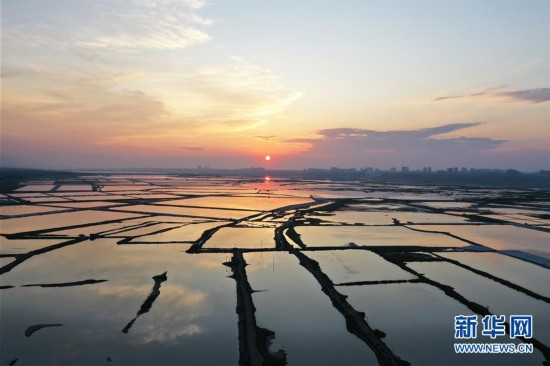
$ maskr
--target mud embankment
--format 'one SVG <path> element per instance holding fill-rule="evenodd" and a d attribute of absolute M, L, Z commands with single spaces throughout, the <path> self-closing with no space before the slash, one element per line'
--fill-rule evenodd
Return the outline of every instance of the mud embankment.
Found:
<path fill-rule="evenodd" d="M 294 249 L 290 251 L 299 259 L 300 264 L 313 275 L 321 286 L 323 291 L 331 300 L 333 305 L 344 317 L 346 321 L 346 326 L 349 332 L 355 335 L 367 344 L 371 348 L 377 359 L 380 365 L 410 365 L 410 363 L 401 359 L 391 351 L 391 350 L 382 340 L 384 333 L 379 330 L 371 328 L 365 319 L 365 313 L 356 311 L 347 301 L 347 296 L 343 295 L 336 290 L 333 283 L 327 275 L 323 273 L 318 263 L 308 257 L 300 251 Z"/>
<path fill-rule="evenodd" d="M 152 277 L 155 283 L 149 295 L 143 303 L 140 308 L 135 317 L 123 328 L 122 333 L 128 333 L 131 328 L 136 320 L 142 315 L 149 312 L 154 302 L 160 294 L 161 283 L 167 281 L 167 272 Z"/>
<path fill-rule="evenodd" d="M 245 268 L 246 264 L 241 250 L 236 249 L 230 262 L 223 263 L 232 269 L 233 273 L 231 277 L 236 281 L 237 293 L 237 306 L 239 337 L 239 365 L 244 366 L 252 365 L 281 366 L 287 364 L 286 354 L 282 349 L 275 352 L 269 352 L 269 346 L 276 333 L 271 331 L 257 326 L 255 315 L 256 309 L 253 303 L 252 296 L 253 291 L 249 283 Z"/>

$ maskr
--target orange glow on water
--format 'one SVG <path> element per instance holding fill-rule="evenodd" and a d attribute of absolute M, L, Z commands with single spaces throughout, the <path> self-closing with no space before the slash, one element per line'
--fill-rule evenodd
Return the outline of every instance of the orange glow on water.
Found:
<path fill-rule="evenodd" d="M 264 178 L 265 182 L 270 182 L 271 181 L 271 177 L 269 176 L 267 176 Z"/>

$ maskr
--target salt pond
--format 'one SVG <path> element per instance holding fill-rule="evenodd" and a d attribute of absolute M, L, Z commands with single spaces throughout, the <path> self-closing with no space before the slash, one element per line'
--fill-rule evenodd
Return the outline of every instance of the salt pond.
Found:
<path fill-rule="evenodd" d="M 95 365 L 109 363 L 124 365 L 242 365 L 255 352 L 265 355 L 261 341 L 273 352 L 284 349 L 289 365 L 377 365 L 377 359 L 364 337 L 385 344 L 391 352 L 414 365 L 469 364 L 473 365 L 542 364 L 542 354 L 537 350 L 531 355 L 459 355 L 454 352 L 453 316 L 472 313 L 465 305 L 405 269 L 409 268 L 443 285 L 449 285 L 466 299 L 488 307 L 493 314 L 533 314 L 535 337 L 550 346 L 550 305 L 538 296 L 548 296 L 549 271 L 544 261 L 526 262 L 532 258 L 513 258 L 466 242 L 471 241 L 499 250 L 517 250 L 549 258 L 549 232 L 545 228 L 547 195 L 544 191 L 406 186 L 354 182 L 218 177 L 192 177 L 138 174 L 96 174 L 65 179 L 58 185 L 51 180 L 20 182 L 24 189 L 3 195 L 0 222 L 0 335 L 0 365 L 18 359 L 17 364 Z M 486 215 L 510 221 L 510 225 L 479 224 Z M 27 328 L 38 324 L 63 324 L 44 328 L 26 337 Z M 279 229 L 294 248 L 290 250 L 274 238 Z M 292 242 L 293 227 L 307 247 Z M 528 226 L 512 225 L 512 221 L 539 225 L 537 232 Z M 504 286 L 507 281 L 524 288 L 523 293 Z M 262 328 L 274 332 L 272 339 L 259 336 Z M 475 272 L 484 271 L 496 279 L 491 280 Z M 364 332 L 364 323 L 377 331 Z M 506 205 L 494 203 L 505 197 Z M 463 213 L 476 216 L 469 220 Z"/>
<path fill-rule="evenodd" d="M 426 246 L 449 247 L 462 247 L 467 245 L 467 243 L 443 234 L 431 233 L 424 233 L 413 231 L 401 226 L 384 226 L 380 227 L 360 226 L 348 226 L 334 227 L 326 226 L 322 227 L 316 226 L 300 226 L 295 229 L 301 235 L 301 239 L 307 247 L 342 246 L 349 246 L 351 242 L 357 245 L 376 246 Z"/>

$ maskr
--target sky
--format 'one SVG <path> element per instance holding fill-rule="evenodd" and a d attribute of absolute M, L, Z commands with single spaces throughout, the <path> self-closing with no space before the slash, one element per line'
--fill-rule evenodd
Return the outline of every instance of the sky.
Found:
<path fill-rule="evenodd" d="M 432 0 L 408 1 L 214 0 L 1 0 L 1 166 L 68 169 L 194 168 L 200 165 L 215 168 L 238 168 L 254 166 L 276 169 L 348 167 L 436 167 L 511 168 L 527 171 L 550 168 L 550 2 L 546 0 Z"/>

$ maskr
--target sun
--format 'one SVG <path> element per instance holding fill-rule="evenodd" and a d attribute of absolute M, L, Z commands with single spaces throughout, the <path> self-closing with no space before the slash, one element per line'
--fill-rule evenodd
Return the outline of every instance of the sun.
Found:
<path fill-rule="evenodd" d="M 271 159 L 270 155 L 266 155 L 265 158 L 266 161 L 270 161 Z"/>

